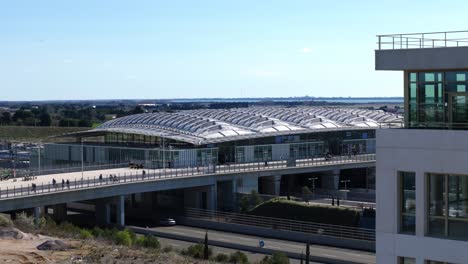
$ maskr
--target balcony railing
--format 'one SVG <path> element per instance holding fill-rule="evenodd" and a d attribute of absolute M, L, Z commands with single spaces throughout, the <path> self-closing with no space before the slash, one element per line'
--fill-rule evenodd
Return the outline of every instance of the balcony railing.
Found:
<path fill-rule="evenodd" d="M 378 50 L 410 49 L 430 48 L 453 47 L 457 47 L 468 46 L 468 31 L 447 31 L 445 32 L 435 32 L 417 33 L 399 34 L 377 35 L 378 41 Z"/>

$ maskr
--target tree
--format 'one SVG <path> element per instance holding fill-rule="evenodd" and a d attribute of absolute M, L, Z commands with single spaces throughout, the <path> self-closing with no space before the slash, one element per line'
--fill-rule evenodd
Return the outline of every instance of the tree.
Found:
<path fill-rule="evenodd" d="M 11 121 L 11 116 L 10 112 L 3 112 L 1 118 L 0 117 L 0 122 L 5 125 L 7 125 L 11 124 L 12 120 Z"/>
<path fill-rule="evenodd" d="M 303 199 L 308 203 L 309 203 L 309 198 L 312 193 L 308 187 L 307 186 L 303 186 L 301 190 L 302 192 Z"/>
<path fill-rule="evenodd" d="M 249 195 L 244 195 L 239 201 L 239 208 L 241 213 L 246 213 L 250 210 L 263 202 L 263 200 L 258 193 L 254 190 L 253 189 Z"/>
<path fill-rule="evenodd" d="M 50 126 L 52 122 L 50 114 L 44 111 L 44 112 L 41 113 L 39 117 L 40 119 L 40 126 Z"/>
<path fill-rule="evenodd" d="M 204 245 L 204 252 L 203 256 L 205 260 L 208 260 L 209 256 L 208 240 L 208 235 L 207 230 L 205 234 Z"/>
<path fill-rule="evenodd" d="M 144 113 L 144 111 L 141 106 L 137 106 L 133 109 L 132 114 L 139 114 Z"/>

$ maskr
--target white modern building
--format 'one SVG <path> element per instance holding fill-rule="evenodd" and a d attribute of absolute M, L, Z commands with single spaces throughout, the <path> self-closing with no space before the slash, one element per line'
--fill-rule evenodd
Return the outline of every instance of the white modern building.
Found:
<path fill-rule="evenodd" d="M 378 48 L 375 52 L 376 70 L 391 70 L 403 72 L 403 79 L 405 103 L 405 128 L 380 130 L 377 133 L 377 158 L 376 181 L 377 219 L 376 227 L 377 241 L 377 263 L 387 264 L 408 263 L 426 264 L 455 263 L 468 263 L 468 40 L 468 32 L 444 32 L 436 33 L 384 35 L 378 36 Z"/>

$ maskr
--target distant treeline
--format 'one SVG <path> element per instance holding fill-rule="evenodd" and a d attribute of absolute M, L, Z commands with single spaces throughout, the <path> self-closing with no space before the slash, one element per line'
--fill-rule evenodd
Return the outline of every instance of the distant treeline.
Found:
<path fill-rule="evenodd" d="M 262 101 L 260 102 L 194 102 L 174 103 L 150 104 L 138 105 L 134 103 L 123 103 L 121 102 L 113 104 L 94 105 L 90 103 L 82 102 L 73 102 L 65 103 L 51 102 L 47 104 L 41 102 L 36 105 L 32 102 L 28 102 L 13 104 L 9 103 L 6 107 L 0 108 L 0 125 L 5 126 L 38 126 L 47 127 L 51 126 L 58 127 L 92 127 L 111 119 L 139 113 L 152 112 L 170 112 L 183 110 L 202 109 L 218 109 L 239 108 L 251 106 L 264 106 L 279 105 L 289 107 L 301 105 L 310 105 L 321 106 L 330 105 L 329 103 L 321 101 L 298 101 L 284 102 Z M 347 105 L 342 103 L 341 105 Z"/>

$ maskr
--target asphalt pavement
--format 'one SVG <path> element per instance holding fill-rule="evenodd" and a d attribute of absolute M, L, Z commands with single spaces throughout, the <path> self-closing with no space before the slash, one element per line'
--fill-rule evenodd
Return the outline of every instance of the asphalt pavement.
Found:
<path fill-rule="evenodd" d="M 296 242 L 245 235 L 220 231 L 208 230 L 209 241 L 225 242 L 224 243 L 244 246 L 248 246 L 254 248 L 260 248 L 259 242 L 264 241 L 264 248 L 276 251 L 288 252 L 298 254 L 305 253 L 305 244 Z M 375 254 L 371 252 L 362 251 L 318 245 L 311 245 L 310 249 L 311 253 L 311 256 L 327 259 L 347 261 L 354 263 L 375 264 L 376 262 Z M 198 228 L 183 226 L 173 226 L 169 227 L 160 227 L 144 228 L 147 230 L 157 232 L 159 237 L 175 235 L 181 237 L 186 237 L 202 241 L 204 238 L 206 230 Z"/>

